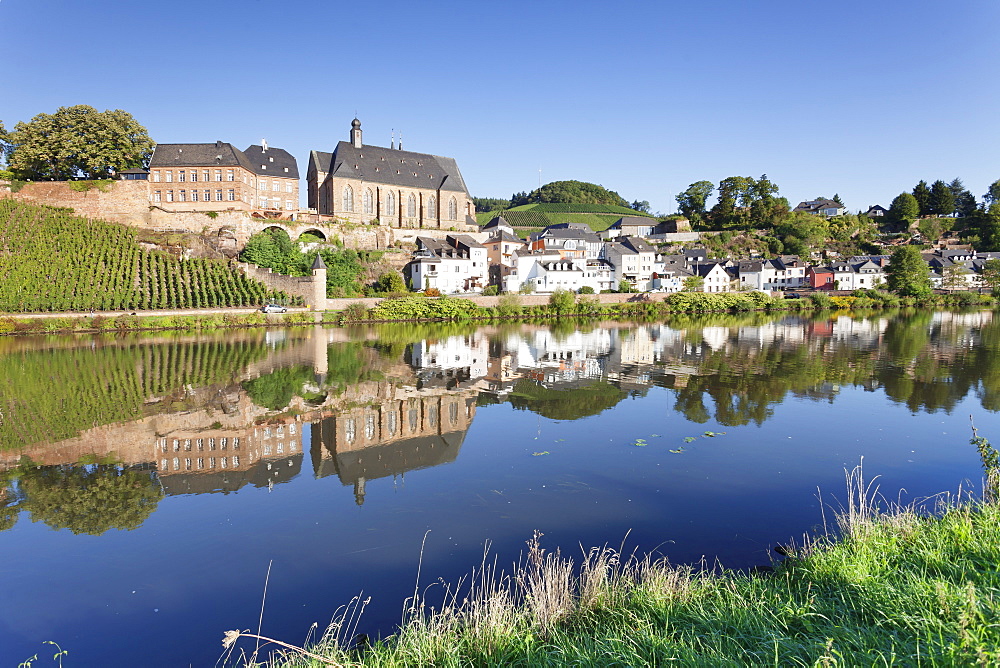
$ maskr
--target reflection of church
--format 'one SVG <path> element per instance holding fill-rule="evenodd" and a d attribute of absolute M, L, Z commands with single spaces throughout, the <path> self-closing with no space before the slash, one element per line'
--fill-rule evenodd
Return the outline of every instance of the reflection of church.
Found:
<path fill-rule="evenodd" d="M 343 483 L 354 485 L 356 502 L 360 505 L 364 502 L 366 481 L 374 479 L 399 475 L 409 471 L 455 461 L 475 413 L 477 392 L 461 392 L 416 396 L 338 412 L 313 424 L 311 451 L 315 476 L 337 475 Z"/>

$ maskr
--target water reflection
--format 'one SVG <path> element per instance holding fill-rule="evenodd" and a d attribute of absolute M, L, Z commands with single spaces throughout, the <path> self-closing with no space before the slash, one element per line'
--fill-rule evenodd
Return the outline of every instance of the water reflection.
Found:
<path fill-rule="evenodd" d="M 6 339 L 0 354 L 0 452 L 0 530 L 12 528 L 21 512 L 54 528 L 92 534 L 139 527 L 165 496 L 233 492 L 247 486 L 272 488 L 299 476 L 307 452 L 314 477 L 336 476 L 364 504 L 367 482 L 456 461 L 478 407 L 501 403 L 554 420 L 576 420 L 612 409 L 628 396 L 640 396 L 657 386 L 674 394 L 672 409 L 694 424 L 713 421 L 725 426 L 762 425 L 788 397 L 833 403 L 845 385 L 881 392 L 914 412 L 950 411 L 967 395 L 974 394 L 988 411 L 1000 408 L 1000 327 L 989 310 L 967 313 L 896 313 L 857 317 L 770 316 L 763 314 L 678 318 L 663 323 L 496 327 L 384 327 L 354 330 L 312 329 L 205 336 L 95 337 L 80 345 L 80 338 Z"/>

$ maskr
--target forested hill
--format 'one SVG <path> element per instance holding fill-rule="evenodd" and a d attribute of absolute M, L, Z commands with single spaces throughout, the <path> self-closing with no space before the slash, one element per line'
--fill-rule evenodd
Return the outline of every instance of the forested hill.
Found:
<path fill-rule="evenodd" d="M 77 217 L 67 210 L 0 199 L 0 312 L 120 310 L 246 306 L 255 306 L 271 299 L 283 299 L 284 295 L 271 292 L 264 284 L 246 277 L 223 260 L 179 259 L 163 252 L 143 250 L 137 243 L 135 229 L 120 224 Z"/>

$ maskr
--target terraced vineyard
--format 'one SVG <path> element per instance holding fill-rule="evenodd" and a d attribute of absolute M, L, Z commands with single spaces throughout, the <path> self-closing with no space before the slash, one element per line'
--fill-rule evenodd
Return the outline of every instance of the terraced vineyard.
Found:
<path fill-rule="evenodd" d="M 477 221 L 481 226 L 499 214 L 520 232 L 522 228 L 543 228 L 553 224 L 570 222 L 587 224 L 595 232 L 605 230 L 622 216 L 640 216 L 653 218 L 650 215 L 624 207 L 610 205 L 592 204 L 535 203 L 498 211 L 476 213 Z"/>
<path fill-rule="evenodd" d="M 179 259 L 164 253 L 141 249 L 136 243 L 135 230 L 123 225 L 78 217 L 64 209 L 0 200 L 0 311 L 11 312 L 47 311 L 71 311 L 254 306 L 269 301 L 287 301 L 287 295 L 269 290 L 263 283 L 250 279 L 221 260 Z"/>

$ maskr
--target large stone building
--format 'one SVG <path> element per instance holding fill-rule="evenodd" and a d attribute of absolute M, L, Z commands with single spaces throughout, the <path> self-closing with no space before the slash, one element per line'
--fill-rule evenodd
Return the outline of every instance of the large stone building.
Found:
<path fill-rule="evenodd" d="M 227 142 L 218 141 L 213 143 L 175 144 L 157 144 L 149 164 L 149 199 L 153 205 L 168 211 L 212 211 L 229 210 L 282 212 L 290 215 L 297 211 L 299 194 L 297 161 L 286 150 L 269 147 L 263 140 L 261 145 L 252 145 L 243 152 Z"/>
<path fill-rule="evenodd" d="M 358 223 L 369 223 L 374 220 L 392 227 L 448 229 L 466 225 L 475 225 L 475 208 L 455 159 L 401 150 L 393 146 L 388 148 L 363 144 L 360 120 L 353 119 L 349 141 L 340 141 L 333 152 L 311 151 L 307 174 L 308 206 L 322 215 L 332 216 Z"/>

